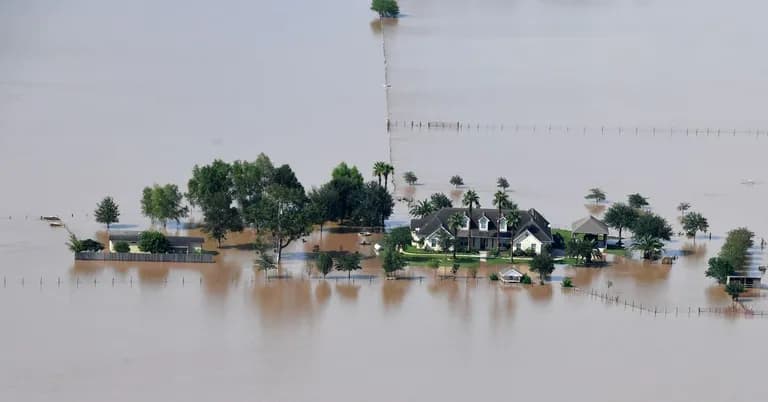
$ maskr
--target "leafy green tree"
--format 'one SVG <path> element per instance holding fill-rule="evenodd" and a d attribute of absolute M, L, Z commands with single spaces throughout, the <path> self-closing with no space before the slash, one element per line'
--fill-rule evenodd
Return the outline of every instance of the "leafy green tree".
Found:
<path fill-rule="evenodd" d="M 562 287 L 565 288 L 573 288 L 573 284 L 572 279 L 571 277 L 565 277 L 562 282 Z"/>
<path fill-rule="evenodd" d="M 540 284 L 544 284 L 544 280 L 555 270 L 554 261 L 548 252 L 543 252 L 533 257 L 530 263 L 530 270 L 539 274 Z"/>
<path fill-rule="evenodd" d="M 406 262 L 402 255 L 398 251 L 394 244 L 386 244 L 384 249 L 382 251 L 382 266 L 386 274 L 389 275 L 401 269 L 406 266 Z"/>
<path fill-rule="evenodd" d="M 628 196 L 628 203 L 631 208 L 641 209 L 649 205 L 648 199 L 637 192 Z"/>
<path fill-rule="evenodd" d="M 114 244 L 114 251 L 117 253 L 126 253 L 130 252 L 130 246 L 127 242 L 123 241 L 119 241 Z"/>
<path fill-rule="evenodd" d="M 119 215 L 120 217 L 119 207 L 112 197 L 108 196 L 101 201 L 97 205 L 97 207 L 94 213 L 98 223 L 106 224 L 107 228 L 108 232 L 111 224 L 115 223 L 119 223 Z"/>
<path fill-rule="evenodd" d="M 442 252 L 447 253 L 453 246 L 454 254 L 454 258 L 455 260 L 456 238 L 444 230 L 441 230 L 438 234 L 437 242 Z"/>
<path fill-rule="evenodd" d="M 252 162 L 238 160 L 232 163 L 230 172 L 231 182 L 231 195 L 240 212 L 244 223 L 258 227 L 258 223 L 256 215 L 258 211 L 258 205 L 267 186 L 273 183 L 276 170 L 268 156 L 262 153 Z"/>
<path fill-rule="evenodd" d="M 716 279 L 718 283 L 725 284 L 728 276 L 735 275 L 736 271 L 731 263 L 727 260 L 723 258 L 719 257 L 714 257 L 709 259 L 708 264 L 708 268 L 705 273 L 706 277 L 710 277 Z"/>
<path fill-rule="evenodd" d="M 385 241 L 389 244 L 393 244 L 397 248 L 404 248 L 412 244 L 413 238 L 409 226 L 402 226 L 400 227 L 394 228 L 386 235 Z"/>
<path fill-rule="evenodd" d="M 601 258 L 602 256 L 597 246 L 597 242 L 593 240 L 589 239 L 580 238 L 576 236 L 572 236 L 566 244 L 566 255 L 584 261 L 585 265 L 590 265 L 593 258 Z"/>
<path fill-rule="evenodd" d="M 278 184 L 273 184 L 266 189 L 264 196 L 260 203 L 259 219 L 263 230 L 267 231 L 271 236 L 276 254 L 275 264 L 280 263 L 283 250 L 293 242 L 310 233 L 312 222 L 311 210 L 307 208 L 308 200 L 302 188 L 289 187 Z"/>
<path fill-rule="evenodd" d="M 433 193 L 430 197 L 430 201 L 435 211 L 445 208 L 452 208 L 453 204 L 449 198 L 449 197 L 442 193 Z"/>
<path fill-rule="evenodd" d="M 690 209 L 691 208 L 691 204 L 687 202 L 682 202 L 677 206 L 677 210 L 681 212 L 681 221 L 685 216 L 686 211 Z"/>
<path fill-rule="evenodd" d="M 371 6 L 371 10 L 377 12 L 381 18 L 394 18 L 398 16 L 400 12 L 398 4 L 396 0 L 372 0 Z"/>
<path fill-rule="evenodd" d="M 156 231 L 144 231 L 139 236 L 138 249 L 143 252 L 154 253 L 167 253 L 172 249 L 169 241 L 163 233 Z"/>
<path fill-rule="evenodd" d="M 449 183 L 454 186 L 454 188 L 464 185 L 464 182 L 461 176 L 457 175 L 455 175 L 450 178 Z"/>
<path fill-rule="evenodd" d="M 672 229 L 665 219 L 658 215 L 650 213 L 640 213 L 631 228 L 632 231 L 636 238 L 645 237 L 652 237 L 663 240 L 671 240 Z"/>
<path fill-rule="evenodd" d="M 322 240 L 323 228 L 325 223 L 334 219 L 334 206 L 338 201 L 338 194 L 330 185 L 324 185 L 318 189 L 313 188 L 308 195 L 309 205 L 308 203 L 309 214 L 311 217 L 311 223 L 319 225 L 321 242 Z"/>
<path fill-rule="evenodd" d="M 410 215 L 419 218 L 423 218 L 435 212 L 433 205 L 430 201 L 426 200 L 422 200 L 415 203 L 410 207 L 409 212 Z"/>
<path fill-rule="evenodd" d="M 329 272 L 330 273 L 333 268 L 333 260 L 328 253 L 322 252 L 318 254 L 316 264 L 317 268 L 322 274 L 324 279 Z"/>
<path fill-rule="evenodd" d="M 331 182 L 326 183 L 328 187 L 337 194 L 335 201 L 331 208 L 332 216 L 340 222 L 349 219 L 352 214 L 355 210 L 356 204 L 359 200 L 360 194 L 363 190 L 364 184 L 364 179 L 356 167 L 349 167 L 346 163 L 342 162 L 333 170 Z"/>
<path fill-rule="evenodd" d="M 637 210 L 623 203 L 615 203 L 606 212 L 604 217 L 605 223 L 619 231 L 619 238 L 618 245 L 622 246 L 622 232 L 624 229 L 633 227 L 639 215 Z"/>
<path fill-rule="evenodd" d="M 471 222 L 472 213 L 474 207 L 480 207 L 479 196 L 474 190 L 470 189 L 464 195 L 462 201 L 463 206 L 467 207 L 468 214 L 467 215 L 470 220 L 470 229 L 468 232 L 468 249 L 471 253 L 472 249 Z"/>
<path fill-rule="evenodd" d="M 740 283 L 737 283 L 733 282 L 735 283 L 730 283 L 725 286 L 725 291 L 729 294 L 734 302 L 738 301 L 739 297 L 745 290 L 744 285 Z"/>
<path fill-rule="evenodd" d="M 692 237 L 695 244 L 695 236 L 698 231 L 706 233 L 709 228 L 708 220 L 701 214 L 697 212 L 691 212 L 682 217 L 682 225 L 685 232 L 688 237 Z"/>
<path fill-rule="evenodd" d="M 417 183 L 418 179 L 414 172 L 412 171 L 407 171 L 403 174 L 403 178 L 406 183 L 411 186 L 415 185 Z"/>
<path fill-rule="evenodd" d="M 152 187 L 144 187 L 141 203 L 142 213 L 154 222 L 161 222 L 164 229 L 167 227 L 167 221 L 173 220 L 180 224 L 180 219 L 188 215 L 188 207 L 182 206 L 183 196 L 175 184 L 169 184 L 162 186 L 156 184 Z"/>
<path fill-rule="evenodd" d="M 503 191 L 505 193 L 510 186 L 508 180 L 504 177 L 498 177 L 497 180 L 497 187 Z"/>
<path fill-rule="evenodd" d="M 648 234 L 640 235 L 636 234 L 633 240 L 633 243 L 631 247 L 634 250 L 640 251 L 643 255 L 643 259 L 656 259 L 660 256 L 664 249 L 663 246 L 663 242 L 657 237 Z"/>
<path fill-rule="evenodd" d="M 606 193 L 602 190 L 599 188 L 592 188 L 584 198 L 588 200 L 592 200 L 597 204 L 606 200 Z"/>
<path fill-rule="evenodd" d="M 105 246 L 101 243 L 92 239 L 86 239 L 81 241 L 81 244 L 85 251 L 98 252 L 103 250 Z"/>
<path fill-rule="evenodd" d="M 357 252 L 353 253 L 349 253 L 341 255 L 336 258 L 335 265 L 336 270 L 345 271 L 348 273 L 348 279 L 351 279 L 351 272 L 353 271 L 362 269 L 360 264 L 361 260 L 361 255 Z"/>
<path fill-rule="evenodd" d="M 200 207 L 203 213 L 204 221 L 202 230 L 218 241 L 218 246 L 221 247 L 221 241 L 226 238 L 226 233 L 230 231 L 243 231 L 243 217 L 241 211 L 233 206 L 233 189 L 232 166 L 220 160 L 214 160 L 213 164 L 202 166 L 195 165 L 192 176 L 188 182 L 188 190 L 187 197 L 191 205 Z M 249 210 L 253 207 L 249 204 Z"/>
<path fill-rule="evenodd" d="M 373 181 L 367 184 L 359 191 L 355 195 L 353 199 L 353 204 L 354 208 L 350 217 L 355 224 L 361 226 L 376 226 L 385 227 L 385 220 L 391 216 L 394 208 L 394 201 L 390 193 Z"/>
<path fill-rule="evenodd" d="M 728 232 L 726 239 L 719 253 L 719 257 L 729 262 L 736 272 L 744 269 L 748 261 L 748 250 L 753 244 L 754 233 L 746 228 L 738 228 Z"/>
<path fill-rule="evenodd" d="M 532 280 L 530 276 L 527 274 L 525 272 L 521 278 L 520 284 L 532 284 Z"/>
<path fill-rule="evenodd" d="M 449 228 L 453 233 L 454 241 L 454 245 L 452 253 L 453 255 L 453 260 L 456 260 L 456 254 L 458 247 L 458 240 L 459 238 L 458 233 L 460 229 L 464 226 L 465 221 L 467 218 L 463 215 L 457 212 L 449 216 L 447 224 L 448 224 Z"/>

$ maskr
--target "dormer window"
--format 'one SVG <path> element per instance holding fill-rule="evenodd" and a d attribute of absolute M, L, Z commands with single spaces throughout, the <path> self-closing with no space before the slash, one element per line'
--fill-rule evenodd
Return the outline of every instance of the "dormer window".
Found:
<path fill-rule="evenodd" d="M 465 214 L 464 224 L 462 228 L 462 230 L 464 230 L 468 231 L 469 229 L 470 223 L 470 219 Z"/>
<path fill-rule="evenodd" d="M 507 222 L 506 218 L 502 217 L 499 221 L 499 231 L 502 232 L 507 232 Z"/>
<path fill-rule="evenodd" d="M 486 231 L 488 230 L 488 226 L 489 220 L 487 217 L 483 216 L 478 220 L 479 228 L 482 231 Z"/>

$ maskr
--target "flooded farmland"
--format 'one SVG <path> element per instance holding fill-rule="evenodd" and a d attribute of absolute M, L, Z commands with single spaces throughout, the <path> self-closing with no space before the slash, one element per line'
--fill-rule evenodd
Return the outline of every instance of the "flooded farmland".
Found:
<path fill-rule="evenodd" d="M 731 306 L 730 298 L 704 274 L 707 259 L 716 254 L 728 229 L 747 225 L 761 237 L 768 235 L 766 167 L 767 122 L 763 112 L 768 64 L 760 42 L 768 29 L 759 19 L 766 7 L 757 1 L 485 1 L 472 3 L 402 0 L 403 19 L 383 26 L 391 87 L 384 97 L 381 30 L 365 2 L 235 2 L 219 5 L 196 2 L 7 0 L 0 4 L 0 203 L 0 345 L 0 399 L 16 401 L 254 400 L 261 401 L 465 401 L 470 399 L 548 401 L 752 401 L 765 399 L 762 341 L 768 318 L 698 311 Z M 92 216 L 96 200 L 109 193 L 121 204 L 121 229 L 138 230 L 150 224 L 139 212 L 140 189 L 155 182 L 185 184 L 193 165 L 217 159 L 253 159 L 261 151 L 293 167 L 306 187 L 322 183 L 341 159 L 367 170 L 373 161 L 390 159 L 399 173 L 413 169 L 421 184 L 409 188 L 397 178 L 396 195 L 421 199 L 436 191 L 451 193 L 448 177 L 459 173 L 489 207 L 496 176 L 507 176 L 519 206 L 541 210 L 556 228 L 598 211 L 583 204 L 587 188 L 601 186 L 613 203 L 636 191 L 650 197 L 651 207 L 680 230 L 676 205 L 683 200 L 708 217 L 714 236 L 691 240 L 676 236 L 665 248 L 678 258 L 672 266 L 618 258 L 608 268 L 556 268 L 551 285 L 501 286 L 486 279 L 497 267 L 481 265 L 478 279 L 439 280 L 428 268 L 409 269 L 410 280 L 386 281 L 370 246 L 360 246 L 357 233 L 328 228 L 290 246 L 282 264 L 290 279 L 268 279 L 253 266 L 252 233 L 231 235 L 213 264 L 75 262 L 66 247 L 67 232 L 39 221 L 40 215 L 59 214 L 73 232 L 91 237 L 103 232 Z M 365 258 L 353 281 L 336 271 L 325 280 L 307 276 L 307 254 L 316 244 L 325 250 L 361 251 Z M 464 128 L 417 129 L 410 121 L 464 122 Z M 562 290 L 558 280 L 569 275 L 583 292 Z M 408 221 L 406 205 L 398 203 L 392 225 Z M 622 303 L 607 303 L 588 291 L 619 297 Z M 384 111 L 399 125 L 386 134 Z M 760 296 L 747 303 L 768 312 Z M 756 248 L 755 263 L 766 264 L 764 252 Z"/>

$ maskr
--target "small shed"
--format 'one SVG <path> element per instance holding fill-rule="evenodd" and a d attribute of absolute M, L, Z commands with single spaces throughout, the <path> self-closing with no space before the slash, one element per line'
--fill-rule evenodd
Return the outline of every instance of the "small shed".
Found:
<path fill-rule="evenodd" d="M 595 236 L 598 240 L 600 248 L 605 248 L 607 245 L 607 241 L 609 233 L 609 228 L 607 224 L 591 215 L 590 216 L 577 221 L 572 224 L 572 231 L 574 235 L 578 234 Z"/>
<path fill-rule="evenodd" d="M 510 283 L 520 283 L 522 279 L 523 274 L 512 267 L 504 272 L 499 274 L 499 278 L 501 282 Z"/>

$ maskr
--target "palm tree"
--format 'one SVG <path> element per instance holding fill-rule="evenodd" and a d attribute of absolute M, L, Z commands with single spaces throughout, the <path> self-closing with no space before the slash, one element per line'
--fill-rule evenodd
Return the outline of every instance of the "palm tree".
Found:
<path fill-rule="evenodd" d="M 470 189 L 465 193 L 463 197 L 462 204 L 467 207 L 468 213 L 469 222 L 468 239 L 468 249 L 471 253 L 472 247 L 471 226 L 471 222 L 473 207 L 480 207 L 479 198 L 477 194 L 474 190 Z"/>
<path fill-rule="evenodd" d="M 521 221 L 520 211 L 515 203 L 511 203 L 505 216 L 507 223 L 508 230 L 511 234 L 510 241 L 510 260 L 512 264 L 514 261 L 514 245 L 512 244 L 519 225 Z"/>
<path fill-rule="evenodd" d="M 653 236 L 647 235 L 643 236 L 634 238 L 633 243 L 631 247 L 633 250 L 637 250 L 643 252 L 643 259 L 655 259 L 664 250 L 663 246 L 663 242 L 659 239 Z"/>
<path fill-rule="evenodd" d="M 431 202 L 427 200 L 422 200 L 412 205 L 409 211 L 410 215 L 415 217 L 422 218 L 434 212 L 434 208 Z"/>
<path fill-rule="evenodd" d="M 458 232 L 461 227 L 464 226 L 465 217 L 461 214 L 457 212 L 451 215 L 448 219 L 447 223 L 450 229 L 453 233 L 454 238 L 453 251 L 453 256 L 454 262 L 456 259 L 456 253 L 458 246 Z"/>
<path fill-rule="evenodd" d="M 389 176 L 394 174 L 394 167 L 390 164 L 386 164 L 385 162 L 384 167 L 382 173 L 384 177 L 384 185 L 385 191 L 388 187 L 388 178 Z"/>
<path fill-rule="evenodd" d="M 503 219 L 502 213 L 502 209 L 505 209 L 509 207 L 510 201 L 508 196 L 505 191 L 499 190 L 494 194 L 493 205 L 497 207 L 498 211 L 497 230 L 497 239 L 496 247 L 500 249 L 500 231 L 499 229 L 501 220 Z"/>
<path fill-rule="evenodd" d="M 682 202 L 677 206 L 677 210 L 681 212 L 681 222 L 685 215 L 686 211 L 690 209 L 691 208 L 691 204 L 687 202 Z"/>
<path fill-rule="evenodd" d="M 387 164 L 382 161 L 378 161 L 374 163 L 373 168 L 373 175 L 378 177 L 378 184 L 381 185 L 382 181 L 382 176 L 383 176 L 386 169 Z"/>

